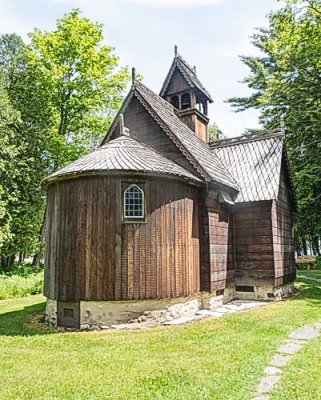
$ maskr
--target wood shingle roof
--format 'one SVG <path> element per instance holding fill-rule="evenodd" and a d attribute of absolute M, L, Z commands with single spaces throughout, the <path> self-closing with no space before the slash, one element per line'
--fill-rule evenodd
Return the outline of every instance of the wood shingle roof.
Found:
<path fill-rule="evenodd" d="M 109 172 L 130 172 L 165 175 L 169 175 L 195 182 L 202 182 L 198 177 L 172 161 L 166 158 L 154 150 L 130 137 L 126 136 L 121 136 L 100 147 L 91 153 L 80 158 L 46 178 L 43 182 L 44 186 L 58 179 L 65 179 L 81 175 L 98 174 L 103 174 Z"/>
<path fill-rule="evenodd" d="M 238 138 L 224 140 L 212 143 L 212 150 L 214 154 L 218 156 L 223 163 L 225 167 L 235 179 L 240 187 L 240 191 L 235 201 L 242 202 L 277 199 L 279 187 L 281 166 L 284 143 L 284 134 L 275 132 L 273 133 L 251 137 L 245 136 Z"/>
<path fill-rule="evenodd" d="M 230 174 L 225 168 L 219 158 L 210 150 L 210 145 L 199 138 L 194 133 L 177 115 L 173 106 L 161 97 L 156 94 L 140 82 L 135 82 L 133 89 L 134 93 L 140 101 L 150 112 L 154 118 L 161 126 L 169 131 L 170 136 L 185 155 L 204 177 L 208 181 L 214 181 L 238 190 L 238 186 L 236 182 Z"/>

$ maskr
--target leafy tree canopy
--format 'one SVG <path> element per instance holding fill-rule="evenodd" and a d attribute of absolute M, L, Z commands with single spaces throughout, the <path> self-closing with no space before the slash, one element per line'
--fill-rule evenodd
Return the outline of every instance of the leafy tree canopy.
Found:
<path fill-rule="evenodd" d="M 74 9 L 57 21 L 56 28 L 52 31 L 43 31 L 36 29 L 29 35 L 30 42 L 27 46 L 17 34 L 7 34 L 0 36 L 0 124 L 1 136 L 0 141 L 1 151 L 9 154 L 1 154 L 0 163 L 1 184 L 0 191 L 0 257 L 2 264 L 7 264 L 9 258 L 18 253 L 32 254 L 38 251 L 42 242 L 43 220 L 45 208 L 45 195 L 40 186 L 41 180 L 47 175 L 89 151 L 96 146 L 104 135 L 123 98 L 124 91 L 129 80 L 128 70 L 119 66 L 119 60 L 112 47 L 103 44 L 103 26 L 82 16 L 80 10 Z"/>
<path fill-rule="evenodd" d="M 50 32 L 44 32 L 37 30 L 30 34 L 31 42 L 28 53 L 28 63 L 36 81 L 38 94 L 45 100 L 46 105 L 50 111 L 50 127 L 49 131 L 51 142 L 50 154 L 53 158 L 52 169 L 56 169 L 75 159 L 89 150 L 96 146 L 110 123 L 115 111 L 119 108 L 129 77 L 127 68 L 118 68 L 119 60 L 114 54 L 112 47 L 102 44 L 103 38 L 103 26 L 80 16 L 80 10 L 76 9 L 57 21 L 57 30 Z"/>
<path fill-rule="evenodd" d="M 320 89 L 321 77 L 321 0 L 312 0 L 310 1 L 287 1 L 283 8 L 269 15 L 269 28 L 259 28 L 252 37 L 252 43 L 261 51 L 261 55 L 257 57 L 242 56 L 241 61 L 249 67 L 250 73 L 243 81 L 254 91 L 251 96 L 243 98 L 233 98 L 228 100 L 237 111 L 253 108 L 261 110 L 261 121 L 265 128 L 279 128 L 281 118 L 285 123 L 287 144 L 295 182 L 299 208 L 296 224 L 296 230 L 298 238 L 309 238 L 316 243 L 321 231 L 321 138 L 320 130 L 321 122 L 321 93 Z"/>
<path fill-rule="evenodd" d="M 217 123 L 214 122 L 208 126 L 208 133 L 210 138 L 214 140 L 218 140 L 226 138 L 226 137 L 223 133 L 221 129 L 220 130 L 217 124 Z"/>

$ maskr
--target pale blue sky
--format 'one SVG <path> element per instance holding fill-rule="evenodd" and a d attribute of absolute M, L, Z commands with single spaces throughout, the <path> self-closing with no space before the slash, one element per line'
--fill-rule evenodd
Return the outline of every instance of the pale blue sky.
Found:
<path fill-rule="evenodd" d="M 196 65 L 198 76 L 214 98 L 214 103 L 210 107 L 211 121 L 215 120 L 227 136 L 235 136 L 242 133 L 245 128 L 258 128 L 257 115 L 254 110 L 236 114 L 224 101 L 227 97 L 248 95 L 249 91 L 244 84 L 238 83 L 248 71 L 237 57 L 242 54 L 256 54 L 256 50 L 251 46 L 249 38 L 255 27 L 266 25 L 265 15 L 281 6 L 277 0 L 27 0 L 0 0 L 0 33 L 16 32 L 24 37 L 35 27 L 43 29 L 54 29 L 55 20 L 74 7 L 79 7 L 86 16 L 105 25 L 105 41 L 116 48 L 115 52 L 119 56 L 123 65 L 133 66 L 144 75 L 144 83 L 158 93 L 172 61 L 174 51 L 173 47 L 177 43 L 179 52 L 191 65 Z"/>

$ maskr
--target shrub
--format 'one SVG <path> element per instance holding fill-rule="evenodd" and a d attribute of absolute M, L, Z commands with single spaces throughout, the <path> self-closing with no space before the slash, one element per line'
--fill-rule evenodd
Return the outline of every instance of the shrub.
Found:
<path fill-rule="evenodd" d="M 309 266 L 309 264 L 307 263 L 298 263 L 297 265 L 297 269 L 300 270 L 307 270 Z"/>
<path fill-rule="evenodd" d="M 45 265 L 41 264 L 34 266 L 30 263 L 22 263 L 20 264 L 14 264 L 14 266 L 9 270 L 11 271 L 0 271 L 0 274 L 7 275 L 5 276 L 9 276 L 18 275 L 16 276 L 26 277 L 32 274 L 39 273 L 37 272 L 43 271 Z"/>
<path fill-rule="evenodd" d="M 316 260 L 315 269 L 321 270 L 321 256 L 318 256 Z"/>
<path fill-rule="evenodd" d="M 16 275 L 7 276 L 9 275 L 0 275 L 0 300 L 3 299 L 15 297 L 23 297 L 28 295 L 37 294 L 42 292 L 43 284 L 43 271 L 38 272 L 34 273 L 24 276 Z"/>

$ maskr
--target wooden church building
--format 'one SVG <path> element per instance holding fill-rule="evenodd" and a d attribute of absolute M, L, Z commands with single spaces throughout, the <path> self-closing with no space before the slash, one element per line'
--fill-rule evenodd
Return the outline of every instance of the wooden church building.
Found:
<path fill-rule="evenodd" d="M 183 305 L 192 299 L 202 308 L 208 308 L 235 298 L 248 299 L 274 299 L 291 293 L 295 272 L 292 218 L 296 203 L 283 134 L 274 132 L 223 140 L 210 140 L 208 133 L 208 106 L 213 100 L 192 69 L 177 51 L 159 96 L 133 77 L 132 87 L 100 147 L 45 179 L 43 184 L 47 189 L 45 292 L 47 299 L 46 320 L 53 325 L 81 328 L 124 322 L 148 310 L 165 309 L 172 305 Z"/>

